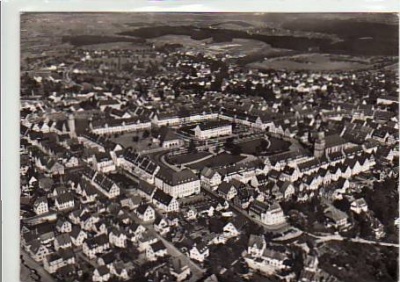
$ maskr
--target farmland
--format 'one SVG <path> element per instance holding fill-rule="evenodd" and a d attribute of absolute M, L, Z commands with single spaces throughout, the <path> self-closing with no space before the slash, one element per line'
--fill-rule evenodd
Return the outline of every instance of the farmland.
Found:
<path fill-rule="evenodd" d="M 342 70 L 344 71 L 369 69 L 375 65 L 378 65 L 384 62 L 379 60 L 372 60 L 367 57 L 357 57 L 357 58 L 350 56 L 337 55 L 319 54 L 313 53 L 311 54 L 303 54 L 291 56 L 286 56 L 268 59 L 251 63 L 247 66 L 262 69 L 283 69 L 293 71 L 301 70 L 320 71 L 333 71 Z"/>

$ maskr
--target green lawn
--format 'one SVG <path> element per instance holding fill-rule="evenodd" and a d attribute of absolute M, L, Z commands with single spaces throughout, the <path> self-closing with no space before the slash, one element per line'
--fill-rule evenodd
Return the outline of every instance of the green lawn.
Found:
<path fill-rule="evenodd" d="M 168 158 L 168 162 L 178 165 L 188 163 L 201 159 L 210 155 L 212 154 L 208 152 L 198 152 L 196 153 L 191 153 L 174 156 L 172 156 Z"/>
<path fill-rule="evenodd" d="M 161 147 L 157 144 L 152 144 L 152 137 L 142 138 L 143 131 L 139 131 L 137 132 L 130 132 L 124 133 L 115 138 L 113 134 L 110 138 L 110 140 L 116 143 L 120 144 L 125 148 L 131 147 L 139 152 L 141 151 Z M 139 138 L 138 142 L 134 142 L 132 138 L 135 136 L 139 136 Z M 150 146 L 148 145 L 151 144 Z"/>
<path fill-rule="evenodd" d="M 208 159 L 188 166 L 189 167 L 193 169 L 197 169 L 200 170 L 205 167 L 210 167 L 214 168 L 221 167 L 227 165 L 231 165 L 236 163 L 244 159 L 245 159 L 245 157 L 236 155 L 232 155 L 227 153 L 223 153 Z"/>
<path fill-rule="evenodd" d="M 287 141 L 272 137 L 271 138 L 270 136 L 269 141 L 271 144 L 267 149 L 266 151 L 261 151 L 260 148 L 263 139 L 261 139 L 261 138 L 241 143 L 238 144 L 242 150 L 242 152 L 246 154 L 261 155 L 269 155 L 289 150 L 291 143 Z"/>

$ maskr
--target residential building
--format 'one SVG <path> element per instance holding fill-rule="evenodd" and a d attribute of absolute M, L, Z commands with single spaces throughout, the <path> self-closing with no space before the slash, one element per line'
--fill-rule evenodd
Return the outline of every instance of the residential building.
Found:
<path fill-rule="evenodd" d="M 137 215 L 139 219 L 145 222 L 154 221 L 155 219 L 155 210 L 150 205 L 146 204 L 142 204 L 135 210 L 135 214 Z"/>

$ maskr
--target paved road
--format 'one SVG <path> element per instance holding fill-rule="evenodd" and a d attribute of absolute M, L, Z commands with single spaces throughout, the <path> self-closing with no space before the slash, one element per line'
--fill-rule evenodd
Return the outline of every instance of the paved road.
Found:
<path fill-rule="evenodd" d="M 21 249 L 21 255 L 22 255 L 26 265 L 30 268 L 36 270 L 41 279 L 40 281 L 47 282 L 51 282 L 56 281 L 42 266 L 32 259 L 28 253 L 25 250 Z"/>
<path fill-rule="evenodd" d="M 400 244 L 391 243 L 376 241 L 367 240 L 360 238 L 347 238 L 340 235 L 335 234 L 323 236 L 319 235 L 315 235 L 311 233 L 305 232 L 308 235 L 317 239 L 318 242 L 336 241 L 340 241 L 347 240 L 353 242 L 365 244 L 376 245 L 394 247 L 398 248 Z"/>
<path fill-rule="evenodd" d="M 193 164 L 206 160 L 215 156 L 214 154 L 210 154 L 210 155 L 204 157 L 200 159 L 193 161 L 182 164 L 184 166 Z"/>
<path fill-rule="evenodd" d="M 167 167 L 173 170 L 178 172 L 179 171 L 181 170 L 177 167 L 168 163 L 165 159 L 165 155 L 162 155 L 160 158 L 161 163 Z"/>

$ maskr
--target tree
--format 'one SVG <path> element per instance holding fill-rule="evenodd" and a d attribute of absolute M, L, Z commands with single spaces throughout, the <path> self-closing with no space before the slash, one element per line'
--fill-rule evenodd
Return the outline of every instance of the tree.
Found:
<path fill-rule="evenodd" d="M 240 155 L 242 152 L 242 150 L 240 146 L 236 145 L 235 144 L 231 150 L 231 153 L 234 155 Z"/>
<path fill-rule="evenodd" d="M 227 139 L 226 140 L 226 141 L 224 145 L 225 149 L 228 150 L 232 149 L 233 145 L 234 145 L 233 140 L 235 140 L 231 137 Z"/>
<path fill-rule="evenodd" d="M 344 212 L 348 212 L 350 208 L 351 203 L 349 201 L 346 197 L 342 197 L 344 198 L 340 200 L 335 200 L 333 203 L 334 206 Z"/>
<path fill-rule="evenodd" d="M 191 153 L 196 153 L 197 151 L 196 144 L 195 144 L 193 139 L 191 139 L 189 144 L 188 151 Z"/>
<path fill-rule="evenodd" d="M 144 139 L 149 137 L 150 135 L 149 131 L 147 130 L 145 130 L 142 135 L 143 140 Z"/>

